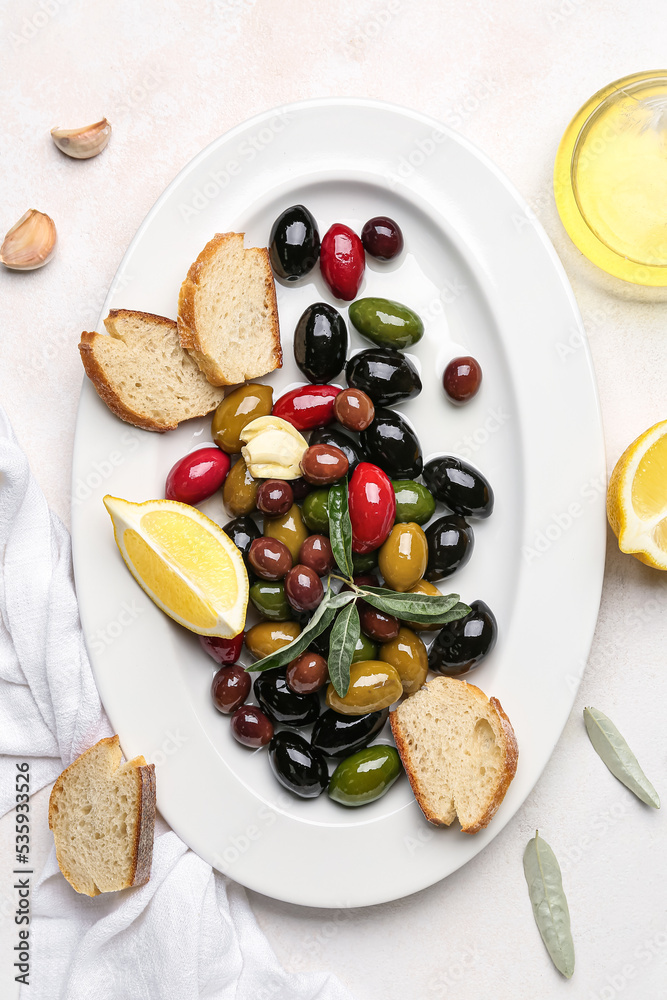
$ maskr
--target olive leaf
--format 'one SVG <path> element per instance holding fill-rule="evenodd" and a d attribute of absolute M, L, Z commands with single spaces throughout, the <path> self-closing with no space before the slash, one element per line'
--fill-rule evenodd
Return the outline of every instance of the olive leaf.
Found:
<path fill-rule="evenodd" d="M 360 620 L 356 603 L 351 603 L 338 614 L 332 629 L 330 638 L 328 662 L 329 677 L 339 697 L 344 698 L 348 691 L 350 680 L 350 668 L 356 645 L 360 635 Z"/>
<path fill-rule="evenodd" d="M 335 600 L 329 588 L 314 615 L 296 639 L 267 656 L 246 667 L 246 671 L 264 671 L 285 665 L 309 647 L 310 642 L 328 628 L 335 616 L 339 605 L 332 607 L 332 600 Z M 348 595 L 335 595 L 339 597 Z"/>
<path fill-rule="evenodd" d="M 657 792 L 644 773 L 632 751 L 618 730 L 608 717 L 594 707 L 586 707 L 583 714 L 587 732 L 594 748 L 611 773 L 635 794 L 644 803 L 656 809 L 660 809 L 660 800 Z"/>
<path fill-rule="evenodd" d="M 574 947 L 570 927 L 570 918 L 567 900 L 564 893 L 560 866 L 552 850 L 536 831 L 535 837 L 531 839 L 526 847 L 523 858 L 524 871 L 536 924 L 546 948 L 556 968 L 568 979 L 573 975 L 575 963 Z"/>
<path fill-rule="evenodd" d="M 328 496 L 328 505 L 330 540 L 334 557 L 339 568 L 349 580 L 352 576 L 354 571 L 352 560 L 352 531 L 348 505 L 348 481 L 346 476 L 341 482 L 335 484 L 330 488 Z"/>
<path fill-rule="evenodd" d="M 383 588 L 367 587 L 357 588 L 360 597 L 373 607 L 404 620 L 427 624 L 444 624 L 463 617 L 471 611 L 470 607 L 459 602 L 459 595 L 435 596 L 393 592 Z"/>

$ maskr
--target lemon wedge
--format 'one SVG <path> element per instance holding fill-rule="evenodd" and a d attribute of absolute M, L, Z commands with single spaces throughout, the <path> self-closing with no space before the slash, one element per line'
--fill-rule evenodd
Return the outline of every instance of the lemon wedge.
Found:
<path fill-rule="evenodd" d="M 617 537 L 621 551 L 630 553 L 645 564 L 658 569 L 667 570 L 667 420 L 655 424 L 633 442 L 620 457 L 610 478 L 607 494 L 607 511 L 609 523 Z"/>
<path fill-rule="evenodd" d="M 162 499 L 136 503 L 106 495 L 104 502 L 113 524 L 115 539 L 124 561 L 137 582 L 160 609 L 185 628 L 202 635 L 230 638 L 241 632 L 244 627 L 248 600 L 248 577 L 240 551 L 218 525 L 198 510 L 186 504 Z"/>

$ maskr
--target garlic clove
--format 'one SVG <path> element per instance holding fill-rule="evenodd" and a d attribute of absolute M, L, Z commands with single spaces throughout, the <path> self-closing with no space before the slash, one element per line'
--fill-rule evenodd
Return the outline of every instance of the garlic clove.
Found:
<path fill-rule="evenodd" d="M 51 131 L 51 135 L 57 147 L 67 155 L 73 158 L 82 159 L 94 157 L 104 149 L 108 143 L 111 135 L 111 125 L 104 117 L 102 120 L 91 125 L 76 129 L 65 129 L 55 126 Z"/>
<path fill-rule="evenodd" d="M 49 216 L 34 209 L 29 209 L 7 233 L 0 249 L 0 260 L 6 267 L 17 270 L 30 270 L 40 268 L 49 261 L 55 250 L 57 236 L 55 224 Z"/>

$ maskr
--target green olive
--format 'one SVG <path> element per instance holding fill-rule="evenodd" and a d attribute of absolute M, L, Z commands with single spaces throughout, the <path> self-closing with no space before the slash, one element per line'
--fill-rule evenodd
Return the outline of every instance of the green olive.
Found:
<path fill-rule="evenodd" d="M 250 476 L 244 459 L 240 457 L 232 467 L 224 482 L 222 494 L 225 507 L 233 517 L 244 516 L 250 513 L 256 509 L 256 498 L 259 485 L 259 481 Z"/>
<path fill-rule="evenodd" d="M 378 660 L 366 660 L 351 664 L 349 691 L 344 698 L 340 697 L 330 683 L 327 689 L 326 698 L 327 706 L 337 712 L 349 715 L 360 715 L 376 711 L 389 706 L 400 698 L 403 690 L 400 676 L 394 667 L 388 663 Z"/>
<path fill-rule="evenodd" d="M 372 660 L 377 659 L 377 646 L 372 640 L 362 633 L 361 633 L 355 647 L 351 662 L 355 663 L 366 660 Z"/>
<path fill-rule="evenodd" d="M 274 581 L 258 580 L 250 587 L 249 596 L 252 603 L 263 618 L 272 621 L 284 622 L 289 620 L 293 617 L 292 610 L 286 599 L 283 581 Z"/>
<path fill-rule="evenodd" d="M 271 414 L 273 402 L 273 391 L 271 386 L 254 383 L 248 383 L 234 390 L 226 396 L 216 409 L 212 421 L 212 436 L 218 447 L 229 454 L 239 453 L 241 449 L 240 435 L 245 426 L 253 419 Z"/>
<path fill-rule="evenodd" d="M 410 694 L 418 690 L 425 682 L 428 670 L 428 656 L 426 648 L 422 640 L 409 628 L 401 626 L 397 638 L 381 645 L 379 653 L 380 659 L 392 665 L 399 674 L 402 684 L 404 693 Z"/>
<path fill-rule="evenodd" d="M 329 782 L 328 794 L 335 801 L 343 805 L 351 807 L 361 806 L 376 800 L 386 793 L 399 776 L 402 769 L 399 754 L 393 746 L 377 745 L 362 749 L 343 760 L 336 768 Z"/>
<path fill-rule="evenodd" d="M 422 579 L 413 587 L 409 591 L 409 593 L 422 594 L 429 596 L 442 596 L 440 590 L 432 583 L 426 580 Z M 416 631 L 437 631 L 442 628 L 442 624 L 429 625 L 421 623 L 405 622 L 409 627 Z"/>
<path fill-rule="evenodd" d="M 305 523 L 312 532 L 320 534 L 329 534 L 329 518 L 327 505 L 328 501 L 329 489 L 318 489 L 311 492 L 306 496 L 302 504 L 302 516 Z"/>
<path fill-rule="evenodd" d="M 392 529 L 387 539 L 380 548 L 378 563 L 387 587 L 399 592 L 407 592 L 419 582 L 426 570 L 428 559 L 428 543 L 424 532 L 418 524 L 411 522 L 406 524 L 396 524 Z"/>
<path fill-rule="evenodd" d="M 353 552 L 352 557 L 353 566 L 355 574 L 362 574 L 367 573 L 374 569 L 377 565 L 378 559 L 378 554 L 376 549 L 368 553 L 357 553 Z"/>
<path fill-rule="evenodd" d="M 424 327 L 422 320 L 412 309 L 396 301 L 374 297 L 356 299 L 349 307 L 349 319 L 360 334 L 380 347 L 404 349 L 418 342 L 423 337 Z"/>
<path fill-rule="evenodd" d="M 290 551 L 294 564 L 298 563 L 299 553 L 304 540 L 308 537 L 309 533 L 303 521 L 300 508 L 294 503 L 287 513 L 279 517 L 265 517 L 264 522 L 264 536 L 274 538 L 284 543 Z"/>
<path fill-rule="evenodd" d="M 245 645 L 252 655 L 257 659 L 265 657 L 289 644 L 299 636 L 302 628 L 295 622 L 274 623 L 267 621 L 258 624 L 249 629 L 245 635 Z"/>
<path fill-rule="evenodd" d="M 410 480 L 400 480 L 392 482 L 396 500 L 396 512 L 395 519 L 396 523 L 414 522 L 420 525 L 427 523 L 435 513 L 436 503 L 434 496 L 423 484 Z"/>

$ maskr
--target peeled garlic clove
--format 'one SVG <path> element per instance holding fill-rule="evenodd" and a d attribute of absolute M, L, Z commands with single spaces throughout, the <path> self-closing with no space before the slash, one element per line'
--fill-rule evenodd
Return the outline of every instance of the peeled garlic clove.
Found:
<path fill-rule="evenodd" d="M 244 443 L 241 452 L 249 473 L 254 478 L 266 478 L 288 480 L 299 478 L 301 474 L 300 462 L 307 447 L 305 438 L 289 422 L 271 415 L 256 418 L 245 426 L 240 435 L 240 440 Z"/>
<path fill-rule="evenodd" d="M 51 135 L 57 147 L 64 153 L 73 158 L 84 159 L 94 157 L 104 149 L 109 141 L 111 134 L 111 125 L 104 117 L 102 120 L 92 125 L 77 129 L 65 129 L 58 127 L 51 129 Z"/>
<path fill-rule="evenodd" d="M 49 261 L 55 251 L 56 241 L 56 226 L 49 216 L 34 209 L 29 209 L 7 233 L 0 249 L 0 260 L 8 268 L 19 270 L 30 270 L 40 268 Z"/>

